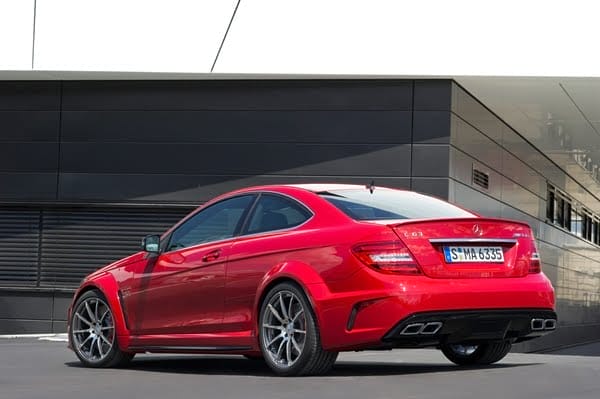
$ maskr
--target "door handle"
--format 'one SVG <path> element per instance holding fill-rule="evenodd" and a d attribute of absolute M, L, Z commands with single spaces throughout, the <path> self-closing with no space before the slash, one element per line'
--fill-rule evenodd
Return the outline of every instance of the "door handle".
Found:
<path fill-rule="evenodd" d="M 204 262 L 208 262 L 213 261 L 219 258 L 221 253 L 220 249 L 216 249 L 218 250 L 214 250 L 206 254 L 202 257 L 202 261 Z"/>

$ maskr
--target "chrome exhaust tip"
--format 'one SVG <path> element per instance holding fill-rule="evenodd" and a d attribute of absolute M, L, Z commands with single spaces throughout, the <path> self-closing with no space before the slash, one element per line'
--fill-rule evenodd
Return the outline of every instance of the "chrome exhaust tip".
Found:
<path fill-rule="evenodd" d="M 442 322 L 430 322 L 425 324 L 421 331 L 421 334 L 426 335 L 433 335 L 435 334 L 442 328 L 443 324 Z"/>
<path fill-rule="evenodd" d="M 555 319 L 545 319 L 543 324 L 544 328 L 544 330 L 552 330 L 556 329 L 556 327 L 557 323 Z"/>
<path fill-rule="evenodd" d="M 400 335 L 419 335 L 424 327 L 424 323 L 414 323 L 406 326 L 400 333 Z"/>
<path fill-rule="evenodd" d="M 534 331 L 539 331 L 544 330 L 545 322 L 545 321 L 546 320 L 542 319 L 535 318 L 531 320 L 531 330 Z"/>

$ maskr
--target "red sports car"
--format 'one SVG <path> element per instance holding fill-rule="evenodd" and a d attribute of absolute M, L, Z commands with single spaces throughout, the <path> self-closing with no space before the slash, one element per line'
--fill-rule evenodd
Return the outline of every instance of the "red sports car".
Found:
<path fill-rule="evenodd" d="M 141 243 L 144 250 L 92 273 L 80 284 L 69 310 L 69 344 L 83 364 L 93 367 L 111 367 L 125 364 L 137 353 L 154 352 L 239 354 L 263 360 L 279 375 L 324 374 L 333 366 L 339 351 L 424 347 L 437 347 L 454 363 L 465 365 L 489 364 L 503 359 L 513 344 L 545 335 L 556 328 L 553 285 L 541 271 L 540 260 L 530 226 L 522 222 L 482 217 L 438 199 L 408 191 L 369 186 L 320 184 L 251 187 L 220 196 L 193 212 L 161 236 L 146 236 Z"/>

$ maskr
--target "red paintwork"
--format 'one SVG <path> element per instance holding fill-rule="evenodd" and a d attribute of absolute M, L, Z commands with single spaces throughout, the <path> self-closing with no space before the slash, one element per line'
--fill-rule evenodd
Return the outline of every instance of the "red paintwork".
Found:
<path fill-rule="evenodd" d="M 204 206 L 232 195 L 253 192 L 275 192 L 290 196 L 305 204 L 315 214 L 308 222 L 294 229 L 235 238 L 210 244 L 203 244 L 153 257 L 141 252 L 107 266 L 88 276 L 75 294 L 75 298 L 92 286 L 103 292 L 114 312 L 119 345 L 125 351 L 144 346 L 248 346 L 244 353 L 258 352 L 257 323 L 261 297 L 274 281 L 285 278 L 293 280 L 303 288 L 312 304 L 320 328 L 323 347 L 328 350 L 348 350 L 377 346 L 384 334 L 405 317 L 415 312 L 440 310 L 526 308 L 554 309 L 554 290 L 544 273 L 528 274 L 529 260 L 535 249 L 530 228 L 521 222 L 480 218 L 433 220 L 409 220 L 393 223 L 358 222 L 351 219 L 309 189 L 291 186 L 265 186 L 243 189 L 217 198 Z M 505 251 L 506 265 L 491 264 L 446 265 L 439 247 L 430 243 L 429 238 L 479 237 L 472 228 L 475 222 L 486 232 L 483 237 L 506 238 L 519 237 L 516 244 Z M 382 273 L 362 264 L 352 253 L 352 246 L 363 243 L 397 241 L 400 237 L 422 269 L 420 275 L 397 275 Z M 352 307 L 361 303 L 352 331 L 347 331 L 346 326 Z M 214 250 L 220 250 L 219 257 L 206 262 L 199 261 Z"/>

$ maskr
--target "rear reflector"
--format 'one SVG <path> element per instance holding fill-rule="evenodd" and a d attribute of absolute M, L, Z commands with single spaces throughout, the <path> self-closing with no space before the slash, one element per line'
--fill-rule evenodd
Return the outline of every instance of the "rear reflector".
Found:
<path fill-rule="evenodd" d="M 404 244 L 399 241 L 393 241 L 391 242 L 383 242 L 360 244 L 353 247 L 352 251 L 359 260 L 366 265 L 384 273 L 411 275 L 415 275 L 422 274 L 416 262 Z"/>
<path fill-rule="evenodd" d="M 533 252 L 531 255 L 529 263 L 529 273 L 531 274 L 540 273 L 541 271 L 541 264 L 540 260 L 539 255 L 537 252 Z"/>

